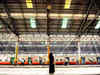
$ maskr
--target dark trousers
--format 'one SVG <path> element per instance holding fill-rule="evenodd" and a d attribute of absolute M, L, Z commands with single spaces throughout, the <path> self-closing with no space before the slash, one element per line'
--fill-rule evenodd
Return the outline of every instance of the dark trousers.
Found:
<path fill-rule="evenodd" d="M 54 73 L 55 71 L 55 69 L 54 64 L 50 64 L 49 67 L 49 73 Z"/>

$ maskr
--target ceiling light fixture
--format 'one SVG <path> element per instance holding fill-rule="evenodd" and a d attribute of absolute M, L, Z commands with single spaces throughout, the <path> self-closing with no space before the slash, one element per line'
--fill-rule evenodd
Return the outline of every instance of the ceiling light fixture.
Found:
<path fill-rule="evenodd" d="M 100 29 L 100 21 L 98 21 L 97 26 L 96 24 L 95 29 Z"/>
<path fill-rule="evenodd" d="M 33 8 L 32 0 L 26 0 L 26 4 L 27 8 Z"/>
<path fill-rule="evenodd" d="M 30 20 L 30 24 L 31 28 L 36 28 L 36 21 L 34 17 L 31 17 Z"/>
<path fill-rule="evenodd" d="M 67 28 L 68 26 L 68 18 L 63 18 L 62 23 L 61 29 L 62 28 Z"/>
<path fill-rule="evenodd" d="M 66 9 L 70 8 L 71 2 L 73 0 L 65 0 L 65 1 L 64 9 Z"/>

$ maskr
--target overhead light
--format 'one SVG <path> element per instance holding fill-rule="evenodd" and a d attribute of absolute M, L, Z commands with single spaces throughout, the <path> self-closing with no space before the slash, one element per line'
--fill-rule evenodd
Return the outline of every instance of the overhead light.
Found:
<path fill-rule="evenodd" d="M 95 29 L 100 29 L 100 21 L 98 21 L 97 26 L 96 24 Z"/>
<path fill-rule="evenodd" d="M 70 18 L 71 19 L 75 18 L 76 19 L 82 19 L 84 17 L 85 19 L 86 15 L 87 14 L 65 14 L 67 13 L 62 14 L 54 13 L 50 13 L 50 16 L 49 14 L 50 18 L 56 19 L 60 19 L 64 17 Z M 26 18 L 30 18 L 32 16 L 34 17 L 39 16 L 37 18 L 41 19 L 45 19 L 46 17 L 46 13 L 30 13 L 26 12 L 25 14 L 24 12 L 24 17 Z M 11 17 L 12 16 L 15 18 L 19 18 L 17 19 L 22 18 L 23 18 L 22 14 L 23 16 L 23 13 L 11 13 Z M 96 15 L 94 14 L 89 14 L 89 15 L 88 19 L 91 20 L 93 20 L 93 17 L 94 19 Z M 0 16 L 5 17 L 7 17 L 7 14 L 5 13 L 0 13 Z M 99 15 L 99 17 L 100 17 L 100 16 Z"/>
<path fill-rule="evenodd" d="M 63 18 L 62 23 L 61 29 L 62 28 L 67 28 L 68 26 L 68 18 Z"/>
<path fill-rule="evenodd" d="M 30 24 L 31 28 L 36 28 L 36 21 L 34 17 L 31 17 L 30 20 Z"/>
<path fill-rule="evenodd" d="M 70 8 L 71 2 L 73 0 L 65 0 L 65 1 L 64 9 L 66 9 Z"/>
<path fill-rule="evenodd" d="M 27 8 L 33 8 L 32 0 L 26 0 L 26 4 Z"/>

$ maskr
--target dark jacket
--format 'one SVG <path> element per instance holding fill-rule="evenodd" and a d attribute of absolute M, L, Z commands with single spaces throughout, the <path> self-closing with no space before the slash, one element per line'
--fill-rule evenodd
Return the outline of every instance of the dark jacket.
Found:
<path fill-rule="evenodd" d="M 49 68 L 49 73 L 54 73 L 55 72 L 54 61 L 54 57 L 52 53 L 50 53 L 49 57 L 50 61 Z"/>
<path fill-rule="evenodd" d="M 49 56 L 50 62 L 50 64 L 53 64 L 54 62 L 54 57 L 52 53 L 51 52 Z"/>

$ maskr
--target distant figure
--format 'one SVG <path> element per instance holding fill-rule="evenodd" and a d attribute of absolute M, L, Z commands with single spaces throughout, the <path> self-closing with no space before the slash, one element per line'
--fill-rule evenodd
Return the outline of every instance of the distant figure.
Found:
<path fill-rule="evenodd" d="M 67 57 L 66 56 L 64 65 L 68 65 L 69 63 L 69 58 Z"/>
<path fill-rule="evenodd" d="M 49 65 L 49 73 L 54 73 L 55 71 L 54 62 L 54 58 L 53 53 L 50 53 L 49 58 L 49 62 L 50 60 Z"/>
<path fill-rule="evenodd" d="M 40 64 L 42 64 L 42 57 L 39 57 L 40 61 Z"/>

